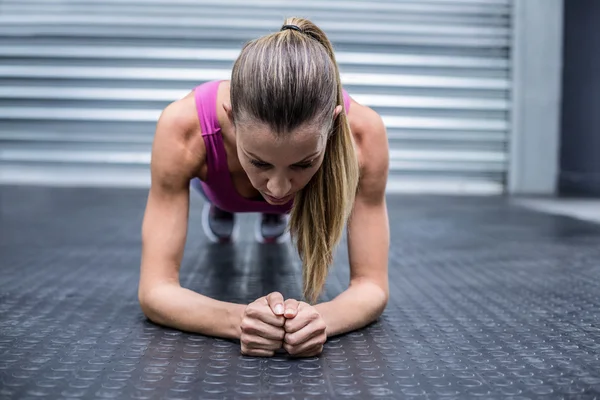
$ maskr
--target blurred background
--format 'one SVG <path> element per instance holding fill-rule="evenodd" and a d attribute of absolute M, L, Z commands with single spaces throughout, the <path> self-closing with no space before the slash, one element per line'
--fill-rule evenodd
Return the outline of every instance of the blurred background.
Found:
<path fill-rule="evenodd" d="M 600 103 L 600 34 L 600 3 L 591 0 L 417 0 L 340 1 L 210 0 L 0 0 L 0 182 L 12 184 L 148 187 L 150 150 L 157 118 L 164 107 L 206 80 L 228 79 L 233 62 L 246 41 L 278 30 L 286 16 L 307 17 L 324 29 L 335 46 L 344 86 L 355 99 L 379 112 L 387 125 L 390 144 L 390 192 L 530 195 L 552 197 L 562 195 L 595 196 L 600 195 L 600 118 L 596 112 Z"/>

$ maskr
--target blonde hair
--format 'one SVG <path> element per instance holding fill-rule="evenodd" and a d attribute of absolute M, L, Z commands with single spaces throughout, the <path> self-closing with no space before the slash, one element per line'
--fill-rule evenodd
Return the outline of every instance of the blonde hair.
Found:
<path fill-rule="evenodd" d="M 233 67 L 230 89 L 234 124 L 248 121 L 264 123 L 280 137 L 289 134 L 299 127 L 308 125 L 324 128 L 327 136 L 327 144 L 322 165 L 306 186 L 296 194 L 289 224 L 289 229 L 303 264 L 303 295 L 310 303 L 315 303 L 323 289 L 334 254 L 335 248 L 341 239 L 354 202 L 359 176 L 358 162 L 344 104 L 341 80 L 332 45 L 323 31 L 307 19 L 297 18 L 287 18 L 283 25 L 294 25 L 302 30 L 287 29 L 253 40 L 245 45 Z M 333 114 L 337 105 L 341 105 L 344 109 L 334 121 Z"/>

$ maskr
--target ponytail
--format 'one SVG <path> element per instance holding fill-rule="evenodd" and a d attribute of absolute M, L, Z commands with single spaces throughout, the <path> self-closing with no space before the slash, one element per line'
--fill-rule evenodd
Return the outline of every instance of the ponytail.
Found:
<path fill-rule="evenodd" d="M 337 105 L 342 105 L 343 111 L 337 116 L 327 142 L 323 164 L 307 186 L 296 195 L 290 221 L 290 231 L 303 264 L 303 295 L 309 302 L 315 303 L 323 288 L 334 254 L 335 249 L 342 237 L 344 228 L 353 206 L 359 177 L 359 168 L 351 131 L 346 113 L 340 76 L 332 45 L 324 32 L 308 20 L 296 18 L 290 18 L 284 23 L 297 26 L 306 34 L 318 41 L 325 47 L 335 71 L 337 98 Z"/>

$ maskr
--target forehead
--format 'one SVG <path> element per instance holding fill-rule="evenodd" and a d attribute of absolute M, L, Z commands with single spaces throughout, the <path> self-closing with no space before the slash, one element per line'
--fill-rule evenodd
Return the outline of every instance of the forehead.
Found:
<path fill-rule="evenodd" d="M 273 160 L 286 160 L 290 162 L 298 161 L 310 155 L 322 150 L 325 144 L 325 137 L 318 129 L 306 127 L 284 135 L 276 135 L 264 126 L 253 126 L 238 131 L 237 139 L 239 144 L 245 152 L 250 152 L 266 161 Z"/>

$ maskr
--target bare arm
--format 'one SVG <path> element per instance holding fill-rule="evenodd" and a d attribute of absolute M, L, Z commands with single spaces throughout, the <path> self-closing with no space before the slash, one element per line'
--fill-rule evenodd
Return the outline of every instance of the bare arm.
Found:
<path fill-rule="evenodd" d="M 363 142 L 360 146 L 363 162 L 359 187 L 352 214 L 348 226 L 348 249 L 351 273 L 349 288 L 332 300 L 315 306 L 325 321 L 327 328 L 327 336 L 342 334 L 365 326 L 378 318 L 386 307 L 389 296 L 388 274 L 389 226 L 385 196 L 389 164 L 388 142 L 385 127 L 380 117 L 373 111 L 367 108 L 364 112 L 363 122 L 356 128 L 364 130 Z"/>
<path fill-rule="evenodd" d="M 151 173 L 151 183 L 142 228 L 142 248 L 141 267 L 138 297 L 143 312 L 152 322 L 185 331 L 226 338 L 239 339 L 241 333 L 240 324 L 245 305 L 218 301 L 180 286 L 179 275 L 180 264 L 182 260 L 187 233 L 189 209 L 189 181 L 202 167 L 205 157 L 205 151 L 201 136 L 193 133 L 193 123 L 186 122 L 189 113 L 185 113 L 185 104 L 173 103 L 164 110 L 158 122 L 152 150 Z"/>

